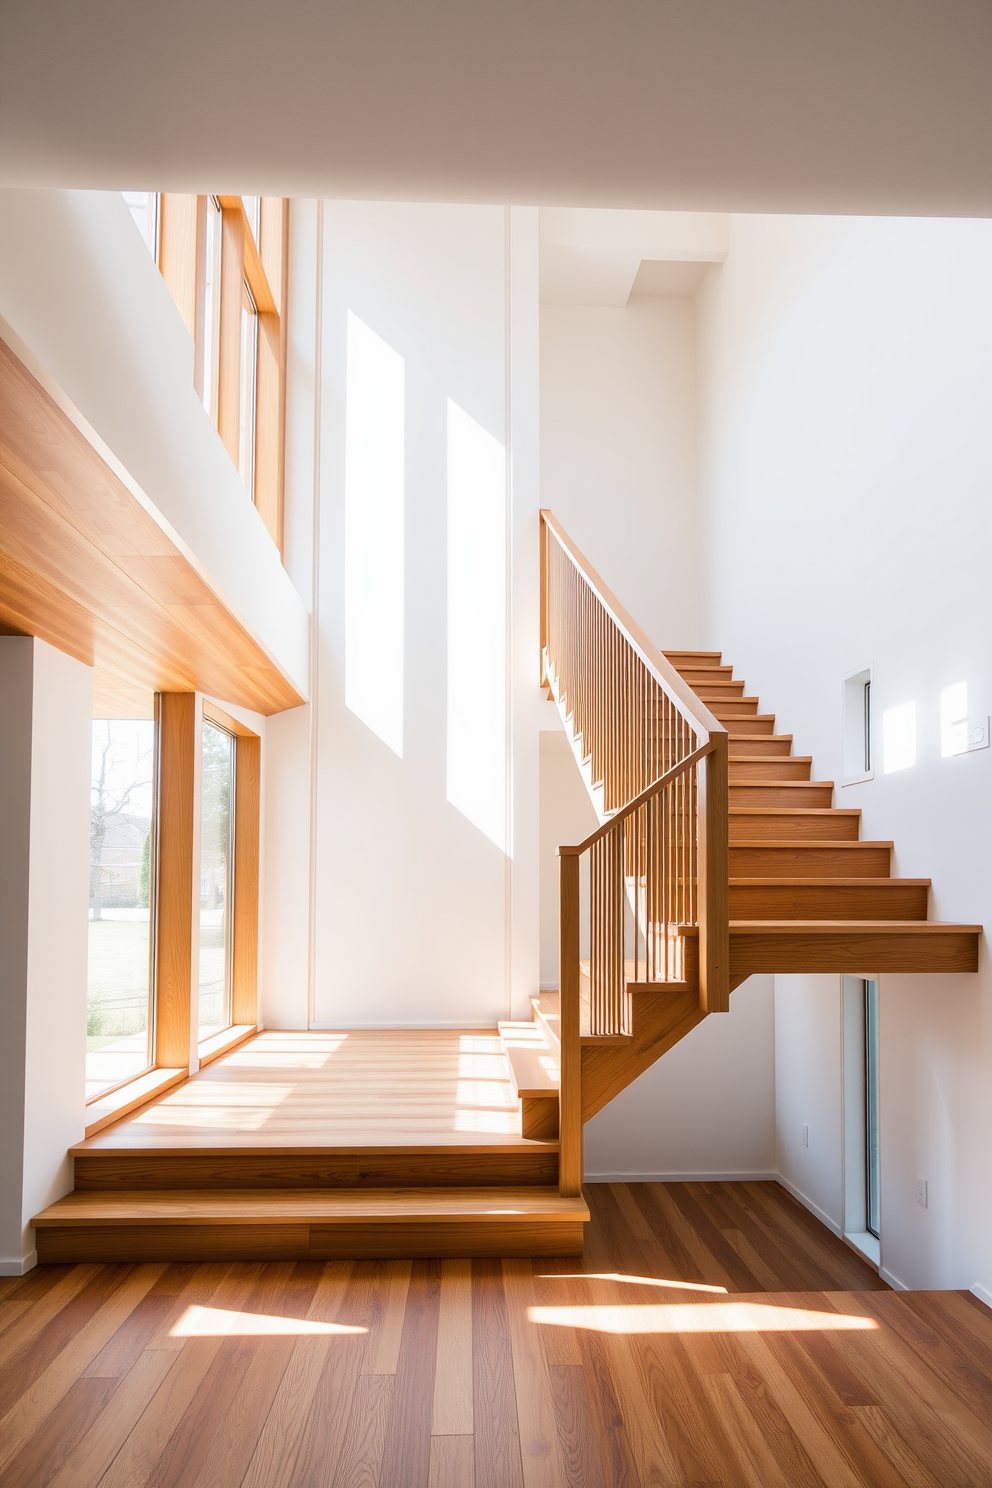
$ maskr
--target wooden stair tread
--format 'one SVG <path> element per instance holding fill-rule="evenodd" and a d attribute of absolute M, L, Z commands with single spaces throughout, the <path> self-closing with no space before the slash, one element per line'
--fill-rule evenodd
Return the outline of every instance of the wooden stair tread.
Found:
<path fill-rule="evenodd" d="M 756 848 L 773 850 L 780 849 L 790 851 L 824 848 L 846 850 L 884 849 L 890 851 L 894 845 L 893 841 L 867 839 L 826 841 L 819 839 L 798 839 L 769 841 L 765 839 L 736 839 L 730 843 L 731 849 Z M 831 812 L 821 812 L 820 815 L 829 815 Z"/>
<path fill-rule="evenodd" d="M 36 1228 L 99 1226 L 123 1222 L 129 1225 L 258 1224 L 309 1223 L 324 1226 L 372 1219 L 378 1224 L 484 1217 L 487 1224 L 552 1219 L 588 1220 L 589 1212 L 582 1198 L 563 1198 L 555 1188 L 491 1187 L 479 1188 L 344 1190 L 228 1190 L 221 1193 L 197 1190 L 171 1191 L 72 1192 L 49 1206 L 31 1221 Z"/>
<path fill-rule="evenodd" d="M 887 886 L 916 887 L 930 887 L 932 882 L 929 878 L 889 878 L 885 879 L 852 877 L 846 878 L 814 877 L 800 879 L 785 877 L 731 877 L 729 882 L 732 887 L 747 885 L 768 887 L 789 886 L 817 886 L 828 887 L 847 886 L 883 888 Z"/>
<path fill-rule="evenodd" d="M 763 934 L 807 934 L 812 932 L 835 936 L 867 929 L 882 935 L 901 935 L 982 934 L 982 925 L 922 920 L 847 920 L 843 921 L 831 920 L 770 920 L 766 921 L 754 920 L 730 921 L 730 935 Z M 686 927 L 691 930 L 697 933 L 697 927 Z"/>
<path fill-rule="evenodd" d="M 508 1037 L 505 1044 L 505 1051 L 511 1082 L 518 1097 L 557 1097 L 559 1089 L 559 1071 L 556 1057 L 547 1047 L 537 1023 L 521 1025 L 534 1031 L 532 1038 Z"/>

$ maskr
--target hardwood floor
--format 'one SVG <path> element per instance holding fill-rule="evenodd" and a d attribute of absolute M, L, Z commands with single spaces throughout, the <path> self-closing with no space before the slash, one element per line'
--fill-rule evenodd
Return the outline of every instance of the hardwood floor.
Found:
<path fill-rule="evenodd" d="M 583 1260 L 449 1260 L 48 1266 L 0 1284 L 0 1480 L 6 1488 L 330 1488 L 555 1488 L 559 1485 L 778 1488 L 825 1484 L 825 1488 L 987 1488 L 992 1482 L 992 1314 L 967 1293 L 897 1293 L 775 1184 L 590 1185 L 591 1216 Z"/>

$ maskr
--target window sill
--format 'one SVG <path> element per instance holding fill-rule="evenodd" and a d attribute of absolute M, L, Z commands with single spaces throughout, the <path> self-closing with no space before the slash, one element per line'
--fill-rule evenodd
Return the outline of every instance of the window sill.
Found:
<path fill-rule="evenodd" d="M 257 1030 L 257 1025 L 233 1025 L 199 1044 L 198 1049 L 198 1059 L 200 1068 L 226 1053 L 255 1034 Z"/>
<path fill-rule="evenodd" d="M 188 1077 L 187 1069 L 153 1069 L 89 1103 L 86 1108 L 85 1138 L 91 1137 L 106 1127 L 157 1096 L 167 1089 Z"/>
<path fill-rule="evenodd" d="M 847 1232 L 844 1238 L 850 1246 L 854 1249 L 866 1260 L 876 1268 L 880 1267 L 880 1243 L 878 1237 L 867 1231 Z"/>

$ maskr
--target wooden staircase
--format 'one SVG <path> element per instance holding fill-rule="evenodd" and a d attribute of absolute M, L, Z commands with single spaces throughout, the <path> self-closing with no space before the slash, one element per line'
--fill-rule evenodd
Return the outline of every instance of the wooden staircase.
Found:
<path fill-rule="evenodd" d="M 306 1088 L 319 1035 L 262 1035 L 156 1103 L 73 1149 L 77 1189 L 35 1218 L 39 1259 L 54 1261 L 181 1259 L 324 1259 L 354 1257 L 580 1255 L 587 1211 L 582 1194 L 582 1125 L 710 1014 L 727 1010 L 731 991 L 753 973 L 975 972 L 981 927 L 928 921 L 928 880 L 891 878 L 891 843 L 860 840 L 861 812 L 835 806 L 833 782 L 812 780 L 812 760 L 792 753 L 792 742 L 716 651 L 658 652 L 547 512 L 542 519 L 542 675 L 570 736 L 602 825 L 582 845 L 561 847 L 560 991 L 532 999 L 532 1019 L 485 1032 L 345 1034 L 325 1076 L 324 1106 Z M 270 1106 L 236 1097 L 230 1109 L 248 1128 L 210 1124 L 225 1104 L 207 1089 L 198 1140 L 190 1141 L 189 1092 L 236 1076 L 245 1061 L 272 1055 L 275 1082 L 287 1080 L 286 1050 L 270 1047 L 279 1038 L 302 1041 L 297 1073 L 306 1120 L 272 1129 Z M 487 1087 L 485 1119 L 513 1115 L 497 1140 L 464 1109 L 461 1088 Z M 470 1076 L 448 1058 L 441 1045 L 460 1036 L 470 1042 Z M 157 1111 L 176 1110 L 174 1140 L 149 1140 Z M 439 1123 L 417 1126 L 441 1085 L 451 1093 Z"/>

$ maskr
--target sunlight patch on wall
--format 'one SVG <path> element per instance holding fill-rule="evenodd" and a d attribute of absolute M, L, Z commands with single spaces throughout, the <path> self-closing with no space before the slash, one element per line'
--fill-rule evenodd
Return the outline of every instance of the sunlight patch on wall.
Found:
<path fill-rule="evenodd" d="M 884 711 L 882 719 L 883 743 L 883 772 L 887 774 L 913 767 L 916 763 L 916 702 L 908 702 Z"/>
<path fill-rule="evenodd" d="M 447 406 L 447 602 L 448 667 L 447 684 L 447 800 L 501 849 L 506 850 L 506 618 L 505 614 L 506 536 L 505 448 L 450 399 Z"/>
<path fill-rule="evenodd" d="M 403 757 L 404 606 L 404 360 L 349 310 L 347 329 L 345 488 L 345 702 L 347 707 L 398 756 Z"/>

